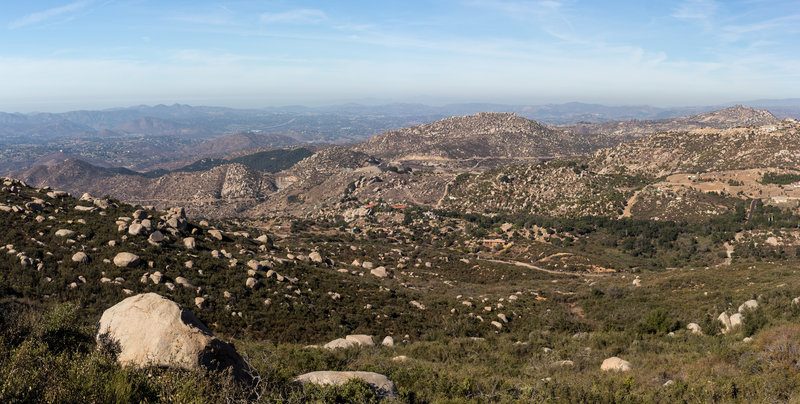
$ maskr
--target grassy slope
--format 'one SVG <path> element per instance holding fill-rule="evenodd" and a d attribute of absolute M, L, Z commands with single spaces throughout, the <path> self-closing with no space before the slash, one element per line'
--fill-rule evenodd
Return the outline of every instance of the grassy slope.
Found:
<path fill-rule="evenodd" d="M 361 370 L 381 372 L 396 382 L 404 402 L 590 401 L 594 402 L 659 401 L 769 401 L 798 399 L 797 359 L 800 309 L 790 301 L 800 294 L 799 262 L 787 257 L 774 264 L 749 258 L 724 267 L 689 266 L 666 271 L 624 270 L 616 275 L 595 277 L 552 274 L 476 259 L 456 243 L 450 248 L 422 238 L 406 244 L 330 231 L 322 238 L 318 232 L 298 233 L 278 241 L 268 257 L 307 253 L 313 247 L 337 261 L 336 268 L 358 269 L 347 264 L 354 259 L 372 260 L 393 270 L 395 277 L 386 280 L 337 272 L 334 268 L 296 261 L 275 264 L 277 272 L 298 279 L 299 297 L 286 289 L 289 284 L 265 281 L 265 287 L 252 292 L 245 288 L 247 250 L 262 256 L 252 239 L 231 235 L 222 243 L 207 237 L 203 226 L 197 226 L 199 250 L 190 258 L 177 239 L 159 248 L 131 235 L 124 243 L 113 222 L 118 216 L 130 216 L 134 208 L 125 205 L 111 206 L 107 216 L 74 211 L 75 200 L 65 199 L 40 214 L 56 218 L 39 223 L 14 212 L 0 214 L 1 245 L 10 244 L 45 264 L 41 272 L 20 265 L 15 254 L 0 253 L 2 304 L 0 330 L 0 394 L 4 402 L 45 401 L 49 402 L 170 401 L 219 402 L 249 396 L 225 381 L 177 371 L 121 369 L 108 354 L 94 351 L 93 330 L 101 311 L 125 297 L 123 286 L 137 293 L 154 290 L 190 308 L 196 293 L 179 287 L 170 293 L 163 285 L 141 284 L 138 278 L 150 268 L 117 269 L 101 261 L 119 251 L 134 251 L 171 278 L 183 275 L 205 289 L 211 303 L 208 311 L 193 310 L 223 338 L 234 341 L 265 380 L 249 398 L 260 401 L 365 401 L 375 398 L 362 384 L 353 383 L 340 389 L 303 389 L 290 383 L 294 375 L 315 370 Z M 715 334 L 717 314 L 756 297 L 762 308 L 747 315 L 744 327 L 732 335 L 694 336 L 683 330 L 688 322 L 699 322 L 709 334 Z M 394 336 L 397 346 L 329 351 L 304 347 L 350 333 Z M 68 261 L 77 246 L 52 236 L 58 228 L 72 228 L 87 237 L 77 243 L 84 246 L 93 262 L 79 266 Z M 620 374 L 600 372 L 601 360 L 614 354 L 631 362 L 635 372 Z M 19 205 L 40 193 L 24 188 L 21 196 L 6 193 L 0 203 Z M 227 249 L 241 261 L 233 270 L 226 261 L 211 258 L 210 249 Z M 632 260 L 630 251 L 610 246 L 598 248 L 586 245 L 591 254 L 612 254 Z M 489 324 L 500 311 L 510 319 L 499 331 Z M 100 284 L 102 275 L 125 278 L 123 285 Z M 183 261 L 192 258 L 205 275 L 183 269 Z M 89 281 L 72 290 L 66 286 L 81 274 Z M 410 258 L 407 270 L 393 269 L 401 255 Z M 554 250 L 580 252 L 581 242 Z M 238 298 L 225 302 L 221 291 L 231 290 Z M 423 312 L 408 305 L 414 299 L 427 306 Z M 397 354 L 410 357 L 410 362 L 392 361 Z M 642 279 L 640 288 L 630 284 L 636 274 Z M 560 360 L 573 360 L 573 366 L 555 365 Z M 341 300 L 332 300 L 327 291 L 340 293 Z M 743 336 L 755 336 L 753 343 L 742 343 Z M 106 245 L 111 239 L 121 242 L 116 248 Z M 242 319 L 229 312 L 243 311 Z M 460 303 L 471 299 L 473 308 Z M 469 263 L 457 261 L 467 255 Z"/>

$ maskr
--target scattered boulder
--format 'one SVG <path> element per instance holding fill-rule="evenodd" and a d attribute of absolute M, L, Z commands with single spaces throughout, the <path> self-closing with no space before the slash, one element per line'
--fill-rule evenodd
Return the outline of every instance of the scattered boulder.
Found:
<path fill-rule="evenodd" d="M 109 200 L 107 199 L 94 199 L 93 201 L 94 205 L 98 207 L 99 208 L 104 210 L 109 208 Z"/>
<path fill-rule="evenodd" d="M 89 261 L 89 257 L 83 252 L 76 252 L 72 257 L 72 261 L 76 263 L 88 263 Z"/>
<path fill-rule="evenodd" d="M 357 343 L 353 341 L 347 340 L 343 338 L 338 338 L 327 343 L 322 347 L 330 350 L 351 348 L 352 347 L 357 346 Z"/>
<path fill-rule="evenodd" d="M 55 232 L 55 236 L 60 237 L 69 237 L 76 233 L 75 232 L 71 230 L 67 229 L 60 229 Z"/>
<path fill-rule="evenodd" d="M 693 334 L 698 335 L 702 335 L 704 334 L 700 326 L 696 323 L 689 323 L 686 328 Z"/>
<path fill-rule="evenodd" d="M 359 334 L 355 335 L 348 335 L 344 338 L 339 338 L 329 342 L 322 346 L 327 349 L 332 350 L 342 348 L 349 348 L 359 346 L 374 346 L 373 336 L 368 335 Z"/>
<path fill-rule="evenodd" d="M 626 372 L 632 369 L 630 362 L 629 362 L 617 357 L 611 357 L 604 360 L 601 365 L 601 371 L 613 371 Z"/>
<path fill-rule="evenodd" d="M 319 252 L 315 251 L 312 251 L 308 256 L 309 259 L 313 262 L 317 263 L 321 263 L 324 261 L 323 260 Z"/>
<path fill-rule="evenodd" d="M 131 253 L 125 252 L 121 252 L 116 255 L 113 260 L 114 264 L 119 267 L 125 267 L 134 266 L 138 265 L 141 261 L 137 255 Z"/>
<path fill-rule="evenodd" d="M 140 367 L 159 366 L 178 368 L 196 371 L 223 371 L 233 375 L 237 380 L 252 381 L 253 371 L 236 351 L 233 346 L 218 339 L 190 312 L 172 301 L 154 293 L 135 295 L 125 299 L 105 311 L 100 320 L 96 339 L 99 347 L 117 352 L 117 361 L 123 364 Z"/>
<path fill-rule="evenodd" d="M 373 336 L 368 335 L 358 334 L 356 335 L 348 335 L 344 338 L 349 341 L 352 341 L 361 346 L 374 346 Z"/>
<path fill-rule="evenodd" d="M 221 231 L 214 229 L 210 229 L 209 231 L 208 229 L 208 234 L 214 238 L 220 241 L 224 240 L 223 239 L 223 235 Z"/>
<path fill-rule="evenodd" d="M 251 289 L 255 289 L 256 288 L 260 285 L 258 280 L 252 277 L 248 277 L 246 281 L 246 286 Z"/>
<path fill-rule="evenodd" d="M 727 313 L 723 312 L 718 316 L 718 319 L 722 324 L 724 328 L 721 332 L 726 333 L 731 330 L 732 326 L 729 315 Z"/>
<path fill-rule="evenodd" d="M 137 235 L 141 234 L 144 230 L 144 227 L 139 223 L 134 223 L 129 226 L 127 232 L 131 235 Z"/>
<path fill-rule="evenodd" d="M 157 271 L 155 272 L 149 276 L 149 278 L 154 284 L 158 284 L 162 281 L 163 277 L 163 274 L 159 271 Z"/>
<path fill-rule="evenodd" d="M 373 269 L 370 272 L 372 275 L 381 278 L 385 278 L 389 275 L 388 274 L 385 267 L 381 266 L 378 267 Z"/>
<path fill-rule="evenodd" d="M 186 249 L 195 249 L 196 247 L 196 241 L 194 237 L 187 237 L 183 239 L 183 243 Z"/>
<path fill-rule="evenodd" d="M 150 235 L 148 239 L 149 243 L 159 243 L 163 242 L 165 238 L 163 234 L 159 231 L 157 230 L 151 234 Z"/>
<path fill-rule="evenodd" d="M 426 308 L 423 304 L 417 301 L 410 301 L 410 304 L 415 307 L 421 310 L 425 310 Z"/>
<path fill-rule="evenodd" d="M 745 302 L 737 308 L 739 313 L 743 313 L 748 310 L 753 310 L 757 309 L 759 305 L 757 301 L 753 299 L 752 299 Z"/>
<path fill-rule="evenodd" d="M 393 382 L 385 376 L 374 372 L 348 371 L 317 371 L 301 375 L 294 379 L 295 383 L 305 384 L 308 383 L 326 385 L 342 385 L 355 378 L 363 380 L 372 390 L 382 398 L 387 399 L 395 399 L 399 397 L 398 392 Z"/>
<path fill-rule="evenodd" d="M 736 327 L 741 327 L 743 323 L 743 315 L 740 313 L 736 313 L 730 316 L 730 321 L 731 329 L 738 328 Z"/>
<path fill-rule="evenodd" d="M 179 276 L 174 279 L 177 284 L 183 287 L 191 289 L 193 289 L 196 287 L 187 279 L 183 277 Z"/>
<path fill-rule="evenodd" d="M 394 342 L 393 337 L 389 336 L 386 336 L 382 341 L 381 345 L 383 346 L 387 346 L 389 347 L 394 346 Z"/>

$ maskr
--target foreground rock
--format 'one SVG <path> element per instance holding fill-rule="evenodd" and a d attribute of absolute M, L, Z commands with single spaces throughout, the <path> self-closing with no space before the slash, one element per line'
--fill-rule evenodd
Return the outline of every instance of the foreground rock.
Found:
<path fill-rule="evenodd" d="M 154 293 L 148 293 L 129 297 L 105 311 L 100 320 L 96 338 L 99 347 L 118 352 L 117 359 L 120 363 L 139 367 L 156 366 L 179 368 L 195 371 L 222 371 L 230 374 L 236 379 L 242 381 L 252 381 L 252 371 L 232 345 L 219 340 L 190 312 L 172 301 Z"/>
<path fill-rule="evenodd" d="M 374 372 L 348 371 L 317 371 L 304 374 L 295 378 L 294 382 L 304 384 L 308 383 L 326 385 L 342 385 L 353 379 L 361 379 L 377 394 L 381 397 L 387 399 L 395 399 L 399 397 L 398 392 L 393 382 L 385 376 Z"/>

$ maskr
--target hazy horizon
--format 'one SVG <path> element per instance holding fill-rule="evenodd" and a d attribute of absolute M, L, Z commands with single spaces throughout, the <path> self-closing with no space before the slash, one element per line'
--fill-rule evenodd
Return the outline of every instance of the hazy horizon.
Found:
<path fill-rule="evenodd" d="M 134 105 L 181 104 L 257 108 L 292 105 L 323 106 L 370 99 L 430 104 L 483 103 L 526 105 L 573 102 L 667 107 L 727 104 L 749 100 L 800 97 L 800 56 L 796 51 L 800 30 L 800 3 L 792 1 L 741 1 L 686 0 L 678 2 L 594 2 L 563 0 L 524 1 L 476 0 L 329 3 L 318 1 L 235 2 L 222 4 L 209 1 L 179 2 L 77 0 L 7 3 L 3 12 L 6 40 L 0 55 L 0 75 L 3 79 L 0 112 L 59 112 L 82 109 L 102 109 Z"/>
<path fill-rule="evenodd" d="M 137 103 L 114 105 L 102 105 L 95 107 L 61 108 L 20 111 L 0 110 L 1 113 L 39 114 L 37 113 L 55 114 L 79 111 L 98 111 L 127 109 L 139 107 L 147 107 L 183 105 L 194 107 L 226 108 L 246 110 L 248 109 L 257 110 L 274 108 L 278 109 L 285 108 L 332 108 L 349 105 L 360 105 L 366 107 L 376 107 L 396 105 L 417 105 L 435 108 L 464 105 L 493 105 L 515 107 L 533 107 L 549 105 L 555 106 L 572 104 L 599 105 L 604 107 L 621 108 L 650 107 L 664 109 L 683 109 L 716 107 L 723 108 L 739 104 L 752 107 L 761 106 L 777 106 L 788 105 L 800 107 L 800 98 L 748 100 L 742 100 L 704 105 L 694 104 L 678 105 L 625 104 L 608 104 L 578 101 L 529 103 L 514 103 L 474 101 L 452 102 L 421 99 L 414 98 L 406 101 L 394 100 L 359 99 L 317 104 L 243 105 L 234 104 L 230 105 L 215 103 L 213 101 L 196 103 L 177 102 L 145 103 Z M 757 105 L 758 101 L 767 101 L 765 105 Z M 788 104 L 782 102 L 788 100 Z"/>

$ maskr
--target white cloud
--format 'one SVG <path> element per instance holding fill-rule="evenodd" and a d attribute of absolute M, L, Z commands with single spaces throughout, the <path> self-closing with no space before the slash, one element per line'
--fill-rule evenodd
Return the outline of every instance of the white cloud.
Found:
<path fill-rule="evenodd" d="M 294 9 L 288 11 L 276 13 L 264 13 L 260 15 L 260 22 L 265 23 L 292 24 L 315 24 L 326 20 L 327 18 L 326 14 L 321 10 L 315 9 Z"/>
<path fill-rule="evenodd" d="M 89 5 L 91 1 L 85 0 L 81 0 L 59 7 L 52 8 L 38 12 L 29 14 L 11 22 L 8 26 L 9 29 L 15 29 L 30 25 L 44 22 L 53 18 L 77 11 Z"/>

